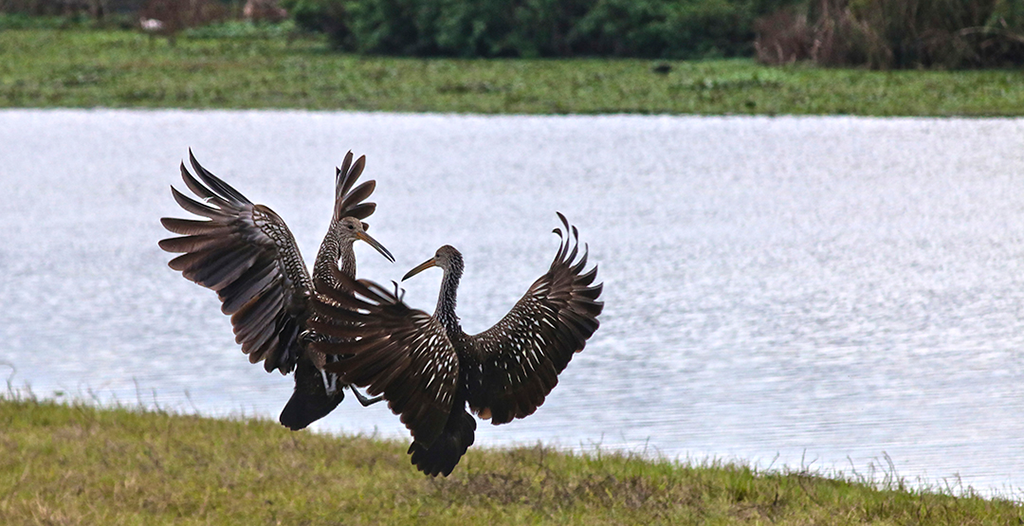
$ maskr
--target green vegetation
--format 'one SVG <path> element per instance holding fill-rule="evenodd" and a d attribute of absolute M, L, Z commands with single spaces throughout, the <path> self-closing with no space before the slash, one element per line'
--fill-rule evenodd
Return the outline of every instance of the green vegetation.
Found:
<path fill-rule="evenodd" d="M 404 443 L 366 438 L 289 431 L 270 421 L 213 419 L 126 409 L 100 409 L 80 404 L 67 405 L 8 397 L 0 400 L 0 524 L 130 524 L 436 524 L 854 524 L 1015 524 L 1024 518 L 1024 510 L 1017 503 L 1004 500 L 912 490 L 891 474 L 877 486 L 828 478 L 808 472 L 762 472 L 734 464 L 683 465 L 616 454 L 568 455 L 538 446 L 505 451 L 473 447 L 450 478 L 423 477 L 409 464 Z"/>
<path fill-rule="evenodd" d="M 333 48 L 350 52 L 404 56 L 496 57 L 519 58 L 592 56 L 675 59 L 703 59 L 756 56 L 761 63 L 784 64 L 803 59 L 824 66 L 861 66 L 880 69 L 957 68 L 994 68 L 1024 65 L 1024 2 L 1017 0 L 187 0 L 0 0 L 0 27 L 40 28 L 54 25 L 52 21 L 27 21 L 28 17 L 64 18 L 59 27 L 137 28 L 141 19 L 160 21 L 149 28 L 172 40 L 180 32 L 239 19 L 276 23 L 286 20 L 296 27 L 325 35 Z"/>
<path fill-rule="evenodd" d="M 179 38 L 176 46 L 132 32 L 108 31 L 0 30 L 0 107 L 300 108 L 322 110 L 371 110 L 428 112 L 535 113 L 848 114 L 889 116 L 1024 115 L 1024 72 L 1009 70 L 961 71 L 882 71 L 822 69 L 801 65 L 766 67 L 744 59 L 687 62 L 631 59 L 514 59 L 482 60 L 369 57 L 328 52 L 323 40 L 298 40 L 290 44 L 284 38 Z M 665 75 L 653 71 L 659 64 L 671 68 Z"/>
<path fill-rule="evenodd" d="M 995 67 L 1024 64 L 1024 3 L 1019 0 L 302 0 L 282 0 L 300 25 L 329 34 L 333 45 L 342 50 L 407 56 L 526 57 L 603 56 L 694 59 L 757 55 L 760 60 L 773 64 L 808 59 L 822 65 L 865 65 L 881 69 L 931 67 Z"/>
<path fill-rule="evenodd" d="M 659 58 L 699 58 L 752 55 L 755 36 L 753 26 L 756 19 L 800 0 L 388 0 L 283 0 L 282 4 L 303 27 L 328 33 L 335 48 L 351 51 L 403 55 L 481 57 L 519 57 L 596 55 Z"/>

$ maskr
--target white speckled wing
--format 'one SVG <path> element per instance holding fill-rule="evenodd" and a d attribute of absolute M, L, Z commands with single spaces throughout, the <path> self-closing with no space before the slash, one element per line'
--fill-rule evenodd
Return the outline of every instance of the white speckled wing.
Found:
<path fill-rule="evenodd" d="M 565 237 L 556 229 L 563 242 L 548 272 L 538 279 L 505 317 L 488 330 L 469 338 L 476 364 L 463 364 L 468 367 L 470 407 L 484 418 L 490 417 L 493 424 L 500 424 L 532 414 L 558 382 L 558 375 L 567 365 L 575 353 L 583 349 L 588 338 L 597 330 L 599 323 L 596 318 L 604 306 L 598 300 L 603 284 L 591 285 L 596 278 L 597 266 L 584 273 L 588 255 L 585 249 L 577 262 L 578 234 L 559 213 L 566 230 Z"/>

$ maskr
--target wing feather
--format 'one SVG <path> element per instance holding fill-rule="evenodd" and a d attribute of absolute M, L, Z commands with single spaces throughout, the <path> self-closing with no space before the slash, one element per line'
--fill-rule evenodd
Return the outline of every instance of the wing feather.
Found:
<path fill-rule="evenodd" d="M 367 388 L 370 395 L 383 394 L 393 412 L 399 415 L 417 443 L 428 449 L 445 429 L 458 385 L 459 363 L 457 354 L 439 322 L 422 311 L 410 309 L 399 296 L 369 281 L 352 279 L 335 270 L 336 288 L 322 280 L 315 282 L 319 296 L 313 301 L 316 314 L 310 325 L 315 331 L 331 338 L 311 344 L 316 351 L 345 356 L 329 365 L 328 369 L 340 374 L 344 382 Z M 359 339 L 345 342 L 355 335 Z"/>
<path fill-rule="evenodd" d="M 176 188 L 172 187 L 172 195 L 175 200 L 182 208 L 191 213 L 213 219 L 218 219 L 227 220 L 232 216 L 217 208 L 212 207 L 194 200 L 179 192 Z M 180 167 L 183 173 L 187 173 L 183 163 Z"/>
<path fill-rule="evenodd" d="M 346 216 L 344 217 L 353 217 L 361 219 L 366 218 L 374 212 L 376 208 L 376 204 L 371 202 L 372 203 L 362 203 L 345 210 Z M 364 222 L 364 229 L 366 228 L 366 224 Z"/>
<path fill-rule="evenodd" d="M 341 166 L 336 172 L 336 191 L 334 215 L 334 221 L 338 221 L 345 217 L 354 217 L 358 219 L 364 219 L 372 214 L 375 210 L 377 204 L 370 202 L 362 202 L 373 193 L 376 184 L 374 180 L 367 181 L 361 184 L 353 190 L 353 186 L 363 172 L 365 165 L 365 156 L 361 156 L 353 163 L 353 155 L 350 150 L 346 155 Z"/>
<path fill-rule="evenodd" d="M 254 205 L 246 197 L 229 185 L 215 176 L 198 163 L 190 148 L 189 153 L 190 163 L 197 175 L 206 185 L 212 189 L 215 194 L 211 197 L 219 197 L 223 196 L 225 205 L 229 202 L 233 204 Z M 200 187 L 193 178 L 190 176 L 186 178 L 186 185 L 191 181 L 194 184 L 189 187 Z"/>
<path fill-rule="evenodd" d="M 562 214 L 558 214 L 564 229 L 554 229 L 561 239 L 559 249 L 547 273 L 537 280 L 504 318 L 488 330 L 470 337 L 469 341 L 481 363 L 479 367 L 468 367 L 470 408 L 485 416 L 489 413 L 494 424 L 506 423 L 533 413 L 558 382 L 557 376 L 567 365 L 575 353 L 583 349 L 587 339 L 600 327 L 597 318 L 603 308 L 603 303 L 595 300 L 602 291 L 603 284 L 590 286 L 596 277 L 597 266 L 584 273 L 589 250 L 585 247 L 580 253 L 577 228 L 571 226 Z"/>
<path fill-rule="evenodd" d="M 284 301 L 283 295 L 278 294 L 269 294 L 258 301 L 252 301 L 245 306 L 231 317 L 232 322 L 236 336 L 236 342 L 242 345 L 243 351 L 247 352 L 256 347 L 256 335 L 269 328 L 274 329 L 277 325 L 273 322 L 282 308 Z"/>
<path fill-rule="evenodd" d="M 230 231 L 230 227 L 216 225 L 209 221 L 203 221 L 182 219 L 170 218 L 162 218 L 161 223 L 166 229 L 174 233 L 184 235 L 210 235 L 226 233 Z"/>
<path fill-rule="evenodd" d="M 201 202 L 172 187 L 172 197 L 185 210 L 208 220 L 164 218 L 160 221 L 166 229 L 181 236 L 161 240 L 159 244 L 165 251 L 183 253 L 169 262 L 171 268 L 182 272 L 184 277 L 217 292 L 224 313 L 230 315 L 236 339 L 253 364 L 263 359 L 266 370 L 292 371 L 301 350 L 297 336 L 308 315 L 311 280 L 293 236 L 282 219 L 267 207 L 254 204 L 238 191 L 200 165 L 190 150 L 189 158 L 195 177 L 182 162 L 180 169 L 184 184 Z"/>
<path fill-rule="evenodd" d="M 218 294 L 222 302 L 222 314 L 231 315 L 235 313 L 255 297 L 265 291 L 273 280 L 278 279 L 277 267 L 273 265 L 267 265 L 261 266 L 254 264 L 241 277 L 220 290 Z"/>
<path fill-rule="evenodd" d="M 168 252 L 182 253 L 195 252 L 220 248 L 232 245 L 234 241 L 221 235 L 213 234 L 203 234 L 199 235 L 191 235 L 173 238 L 164 239 L 159 242 L 159 247 Z"/>
<path fill-rule="evenodd" d="M 343 210 L 349 210 L 353 207 L 359 204 L 371 195 L 375 188 L 375 181 L 371 180 L 361 184 L 344 197 L 342 204 Z M 349 212 L 348 216 L 357 217 L 350 214 Z"/>

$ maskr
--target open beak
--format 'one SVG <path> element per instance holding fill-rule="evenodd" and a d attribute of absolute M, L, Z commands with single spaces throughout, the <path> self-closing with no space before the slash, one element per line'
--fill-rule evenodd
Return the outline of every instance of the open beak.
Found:
<path fill-rule="evenodd" d="M 436 260 L 435 258 L 431 258 L 411 270 L 403 276 L 402 281 L 404 281 L 421 272 L 429 268 L 437 266 Z"/>
<path fill-rule="evenodd" d="M 395 260 L 391 253 L 381 244 L 369 235 L 364 232 L 356 232 L 356 237 L 366 242 L 367 243 L 379 252 L 387 259 L 394 264 Z"/>

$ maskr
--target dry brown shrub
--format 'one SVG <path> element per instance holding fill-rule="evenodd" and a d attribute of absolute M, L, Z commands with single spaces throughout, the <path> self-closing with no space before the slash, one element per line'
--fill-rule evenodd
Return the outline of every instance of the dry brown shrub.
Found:
<path fill-rule="evenodd" d="M 814 39 L 813 30 L 807 23 L 807 15 L 790 8 L 786 8 L 775 13 L 761 18 L 756 21 L 754 27 L 756 35 L 755 44 L 756 57 L 759 62 L 767 64 L 782 64 L 809 59 Z"/>
<path fill-rule="evenodd" d="M 759 19 L 755 24 L 757 59 L 764 63 L 779 64 L 807 59 L 826 66 L 865 66 L 878 69 L 924 67 L 950 68 L 1019 65 L 1024 64 L 1024 30 L 1020 20 L 1010 24 L 1000 13 L 1006 10 L 1005 0 L 811 0 L 803 13 L 790 8 Z"/>
<path fill-rule="evenodd" d="M 279 6 L 278 0 L 247 0 L 243 8 L 243 18 L 252 21 L 267 21 L 276 23 L 284 20 L 287 16 L 287 11 Z"/>
<path fill-rule="evenodd" d="M 175 35 L 180 31 L 192 27 L 198 27 L 225 20 L 228 16 L 228 8 L 216 1 L 208 0 L 149 0 L 139 13 L 140 20 L 156 20 L 160 22 L 160 28 L 150 32 L 168 37 L 169 41 L 173 44 Z"/>

